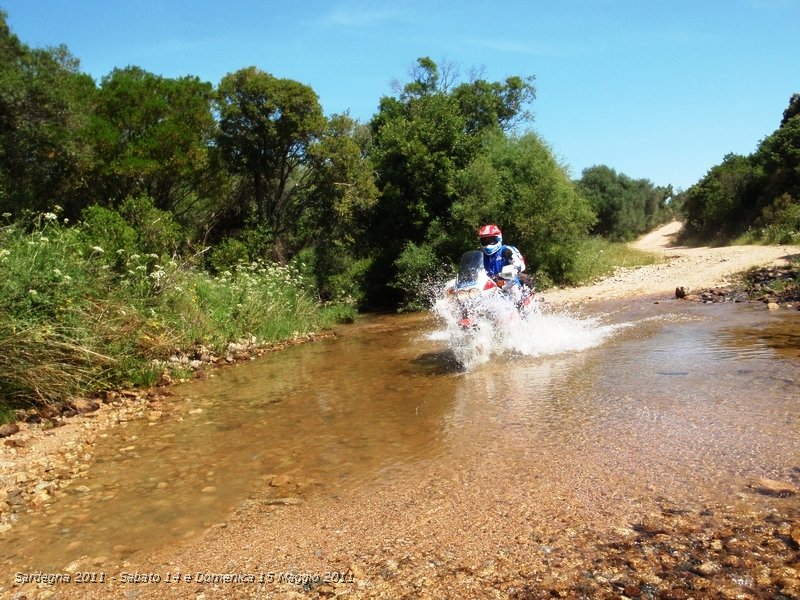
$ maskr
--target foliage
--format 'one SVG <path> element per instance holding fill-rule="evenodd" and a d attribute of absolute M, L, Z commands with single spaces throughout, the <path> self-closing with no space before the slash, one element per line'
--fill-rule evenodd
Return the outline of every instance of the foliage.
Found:
<path fill-rule="evenodd" d="M 47 49 L 29 49 L 9 30 L 4 13 L 0 10 L 0 210 L 18 213 L 25 209 L 43 212 L 56 201 L 65 206 L 82 195 L 81 179 L 91 166 L 92 148 L 85 134 L 94 86 L 91 78 L 78 72 L 78 62 L 63 46 Z"/>
<path fill-rule="evenodd" d="M 0 230 L 0 396 L 17 406 L 37 402 L 51 402 L 112 387 L 151 383 L 166 367 L 164 361 L 176 350 L 188 351 L 199 344 L 220 353 L 229 342 L 255 336 L 260 342 L 277 341 L 330 325 L 334 317 L 351 318 L 346 311 L 330 308 L 324 315 L 306 278 L 296 268 L 261 262 L 242 264 L 215 277 L 170 260 L 160 260 L 157 254 L 144 255 L 129 252 L 140 240 L 128 236 L 132 230 L 118 213 L 100 208 L 88 212 L 93 224 L 66 225 L 52 212 L 37 217 L 31 227 L 17 222 Z M 121 236 L 114 252 L 92 244 L 103 222 Z M 116 238 L 110 234 L 105 241 L 110 244 Z"/>
<path fill-rule="evenodd" d="M 179 211 L 191 195 L 205 193 L 214 173 L 209 145 L 215 134 L 216 127 L 211 110 L 212 85 L 192 76 L 171 80 L 132 66 L 114 70 L 102 80 L 97 96 L 93 118 L 92 133 L 98 158 L 93 187 L 95 200 L 116 207 L 128 197 L 149 196 L 160 210 Z"/>
<path fill-rule="evenodd" d="M 750 158 L 739 155 L 729 154 L 720 165 L 713 167 L 701 181 L 687 190 L 684 203 L 684 213 L 686 217 L 686 235 L 715 236 L 728 237 L 737 234 L 744 224 L 752 220 L 752 209 L 747 216 L 742 214 L 742 205 L 754 205 L 753 199 L 757 185 L 758 174 Z"/>
<path fill-rule="evenodd" d="M 721 164 L 712 167 L 703 179 L 685 192 L 683 208 L 686 219 L 685 236 L 706 240 L 713 239 L 723 241 L 744 235 L 749 239 L 771 242 L 797 240 L 800 193 L 800 95 L 794 94 L 784 114 L 779 128 L 761 142 L 755 152 L 749 156 L 727 155 Z"/>
<path fill-rule="evenodd" d="M 770 205 L 763 209 L 760 221 L 765 225 L 760 228 L 756 228 L 753 232 L 755 239 L 773 244 L 795 244 L 800 243 L 800 203 L 787 193 L 778 198 Z"/>
<path fill-rule="evenodd" d="M 671 185 L 666 188 L 657 187 L 647 179 L 635 180 L 604 165 L 600 165 L 585 169 L 577 185 L 579 190 L 589 201 L 598 218 L 591 233 L 603 236 L 613 241 L 628 241 L 645 232 L 649 231 L 672 215 L 668 207 L 672 192 Z"/>
<path fill-rule="evenodd" d="M 572 272 L 576 246 L 584 238 L 594 221 L 594 216 L 588 203 L 576 190 L 563 167 L 557 163 L 551 151 L 534 133 L 511 137 L 495 135 L 487 146 L 486 152 L 463 172 L 459 180 L 460 199 L 453 207 L 454 222 L 474 246 L 474 233 L 481 223 L 494 222 L 504 231 L 504 242 L 518 246 L 526 258 L 529 272 L 540 272 L 557 282 L 573 281 Z"/>
<path fill-rule="evenodd" d="M 373 301 L 384 303 L 398 302 L 405 294 L 398 290 L 408 278 L 418 281 L 420 262 L 403 253 L 427 252 L 432 256 L 450 259 L 464 238 L 449 232 L 453 226 L 451 208 L 459 200 L 458 183 L 462 173 L 482 154 L 486 136 L 509 127 L 528 114 L 524 109 L 534 96 L 534 89 L 530 79 L 510 78 L 503 84 L 476 80 L 454 86 L 456 76 L 450 71 L 444 73 L 434 61 L 425 57 L 419 59 L 411 81 L 401 88 L 396 97 L 384 97 L 371 123 L 373 138 L 370 155 L 378 175 L 378 185 L 381 195 L 374 211 L 366 242 L 375 256 L 369 284 L 369 296 Z M 418 272 L 411 277 L 409 269 Z"/>
<path fill-rule="evenodd" d="M 398 268 L 398 276 L 394 285 L 406 294 L 402 306 L 406 310 L 419 310 L 427 307 L 431 300 L 430 295 L 431 291 L 437 289 L 436 283 L 443 280 L 448 267 L 438 256 L 432 244 L 424 243 L 419 245 L 409 242 L 396 260 L 396 264 Z"/>
<path fill-rule="evenodd" d="M 259 221 L 270 225 L 275 236 L 275 256 L 286 259 L 286 251 L 281 247 L 282 239 L 291 227 L 290 215 L 295 211 L 296 190 L 302 189 L 305 175 L 303 168 L 306 162 L 309 147 L 320 135 L 325 124 L 317 96 L 310 87 L 293 80 L 277 78 L 254 67 L 249 67 L 225 76 L 218 86 L 216 100 L 220 130 L 217 140 L 230 172 L 250 177 L 253 188 L 253 207 Z"/>
<path fill-rule="evenodd" d="M 250 262 L 250 254 L 248 245 L 239 239 L 232 237 L 228 237 L 214 247 L 209 256 L 209 264 L 214 272 L 219 273 L 234 268 L 239 264 Z"/>
<path fill-rule="evenodd" d="M 151 255 L 157 258 L 168 258 L 176 255 L 182 242 L 182 229 L 173 219 L 172 213 L 160 210 L 154 206 L 152 199 L 146 196 L 136 198 L 127 198 L 117 210 L 106 208 L 96 205 L 88 207 L 82 214 L 83 222 L 79 232 L 87 247 L 98 248 L 97 252 L 106 253 L 109 257 L 109 263 L 116 272 L 123 273 L 127 268 L 125 257 L 135 254 Z"/>
<path fill-rule="evenodd" d="M 372 261 L 364 254 L 361 242 L 369 225 L 368 216 L 377 203 L 378 195 L 372 163 L 365 155 L 368 142 L 368 131 L 347 115 L 335 115 L 329 119 L 319 140 L 309 148 L 309 184 L 302 194 L 302 211 L 297 220 L 298 232 L 314 255 L 313 268 L 321 296 L 327 300 L 334 299 L 363 302 L 362 285 L 365 269 Z"/>

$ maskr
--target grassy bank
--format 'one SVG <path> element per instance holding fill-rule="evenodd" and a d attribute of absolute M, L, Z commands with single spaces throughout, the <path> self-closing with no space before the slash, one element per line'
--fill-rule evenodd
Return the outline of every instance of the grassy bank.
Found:
<path fill-rule="evenodd" d="M 214 277 L 189 261 L 179 263 L 164 256 L 101 247 L 83 226 L 68 226 L 54 213 L 46 213 L 25 224 L 8 223 L 0 229 L 0 420 L 13 420 L 14 409 L 64 402 L 70 398 L 126 386 L 147 386 L 156 381 L 164 369 L 164 362 L 175 353 L 198 351 L 221 352 L 230 342 L 255 338 L 257 343 L 275 342 L 326 328 L 338 320 L 354 317 L 355 311 L 346 307 L 321 307 L 302 265 L 282 266 L 265 263 L 241 264 Z"/>
<path fill-rule="evenodd" d="M 619 267 L 629 268 L 654 264 L 662 260 L 660 256 L 656 254 L 635 249 L 624 243 L 610 242 L 600 237 L 591 237 L 583 241 L 576 250 L 576 260 L 570 275 L 570 283 L 577 285 L 589 284 L 599 279 L 613 274 L 614 270 Z"/>

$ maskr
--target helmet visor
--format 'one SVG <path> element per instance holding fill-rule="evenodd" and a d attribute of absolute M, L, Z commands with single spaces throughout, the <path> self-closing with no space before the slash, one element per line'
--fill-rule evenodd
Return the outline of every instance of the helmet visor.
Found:
<path fill-rule="evenodd" d="M 480 238 L 480 243 L 482 247 L 490 246 L 499 242 L 500 238 L 497 236 L 487 236 Z"/>

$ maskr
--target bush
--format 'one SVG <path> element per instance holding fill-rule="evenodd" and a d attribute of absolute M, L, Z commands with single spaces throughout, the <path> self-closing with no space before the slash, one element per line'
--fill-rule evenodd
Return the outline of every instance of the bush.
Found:
<path fill-rule="evenodd" d="M 373 260 L 369 258 L 346 260 L 339 271 L 328 275 L 322 283 L 321 287 L 331 302 L 361 306 L 365 300 L 366 279 L 373 266 Z"/>
<path fill-rule="evenodd" d="M 788 194 L 784 194 L 771 205 L 764 209 L 761 220 L 765 225 L 763 232 L 763 238 L 767 243 L 780 244 L 791 244 L 800 242 L 800 201 L 795 200 Z"/>
<path fill-rule="evenodd" d="M 445 266 L 437 256 L 432 247 L 426 244 L 418 245 L 409 241 L 395 263 L 398 270 L 398 275 L 393 285 L 404 292 L 406 296 L 401 308 L 405 310 L 419 310 L 428 307 L 432 299 L 430 293 L 436 289 L 436 283 L 444 280 Z"/>
<path fill-rule="evenodd" d="M 0 230 L 0 396 L 0 419 L 14 406 L 63 401 L 71 396 L 116 387 L 151 384 L 166 367 L 165 359 L 178 350 L 191 351 L 198 343 L 221 353 L 230 341 L 255 338 L 260 342 L 275 342 L 314 331 L 339 319 L 353 320 L 352 309 L 331 307 L 322 312 L 307 275 L 298 268 L 257 261 L 241 264 L 216 276 L 149 254 L 131 253 L 130 230 L 119 214 L 102 208 L 86 212 L 89 223 L 67 228 L 53 212 L 36 219 L 32 231 L 14 223 Z M 115 252 L 89 244 L 103 242 Z"/>
<path fill-rule="evenodd" d="M 245 243 L 235 238 L 229 237 L 226 238 L 212 250 L 209 256 L 208 261 L 211 268 L 215 273 L 220 273 L 227 270 L 233 269 L 237 264 L 250 262 L 250 257 L 248 248 Z"/>

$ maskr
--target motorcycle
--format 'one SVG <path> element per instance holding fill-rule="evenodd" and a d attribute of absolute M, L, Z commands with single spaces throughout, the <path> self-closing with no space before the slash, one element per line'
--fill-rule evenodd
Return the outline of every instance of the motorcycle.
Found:
<path fill-rule="evenodd" d="M 484 267 L 482 251 L 472 249 L 462 256 L 456 277 L 445 284 L 444 296 L 438 304 L 438 312 L 446 321 L 452 334 L 452 346 L 460 363 L 471 362 L 470 356 L 464 356 L 464 352 L 485 354 L 497 336 L 502 334 L 537 310 L 541 299 L 532 286 L 522 282 L 513 265 L 506 266 L 495 278 L 489 276 Z"/>

